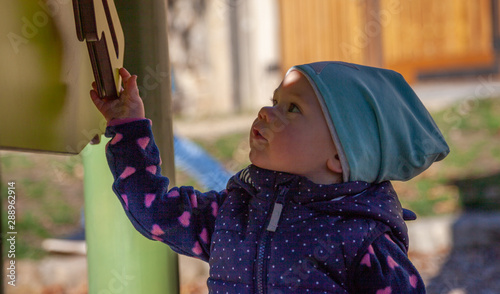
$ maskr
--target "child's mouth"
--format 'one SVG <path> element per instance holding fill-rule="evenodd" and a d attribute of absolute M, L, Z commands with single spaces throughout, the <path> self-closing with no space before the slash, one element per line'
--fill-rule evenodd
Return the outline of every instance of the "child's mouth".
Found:
<path fill-rule="evenodd" d="M 255 139 L 262 140 L 267 140 L 260 132 L 258 129 L 254 128 L 253 127 L 252 132 L 253 136 Z"/>

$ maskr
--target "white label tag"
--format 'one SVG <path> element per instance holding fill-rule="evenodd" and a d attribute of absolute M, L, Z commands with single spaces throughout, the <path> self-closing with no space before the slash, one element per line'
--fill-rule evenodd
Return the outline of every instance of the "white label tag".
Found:
<path fill-rule="evenodd" d="M 280 218 L 283 206 L 283 205 L 279 203 L 275 203 L 274 206 L 271 218 L 268 226 L 267 229 L 269 231 L 275 232 L 277 228 Z"/>

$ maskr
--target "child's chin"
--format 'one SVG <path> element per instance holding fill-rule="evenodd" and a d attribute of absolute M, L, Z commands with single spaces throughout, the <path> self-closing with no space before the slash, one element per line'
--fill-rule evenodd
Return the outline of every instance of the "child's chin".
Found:
<path fill-rule="evenodd" d="M 250 159 L 251 164 L 257 167 L 264 169 L 272 170 L 272 169 L 269 165 L 264 163 L 265 162 L 261 162 L 258 160 L 254 160 Z"/>

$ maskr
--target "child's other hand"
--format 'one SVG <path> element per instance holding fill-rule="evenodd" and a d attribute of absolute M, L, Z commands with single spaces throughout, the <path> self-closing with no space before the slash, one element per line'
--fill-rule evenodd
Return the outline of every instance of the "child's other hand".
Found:
<path fill-rule="evenodd" d="M 92 85 L 93 90 L 90 91 L 90 95 L 93 102 L 108 122 L 114 119 L 131 118 L 145 118 L 145 114 L 143 102 L 139 94 L 137 83 L 137 75 L 132 75 L 124 68 L 120 68 L 119 73 L 123 82 L 123 88 L 118 99 L 101 99 L 98 94 L 95 81 Z"/>

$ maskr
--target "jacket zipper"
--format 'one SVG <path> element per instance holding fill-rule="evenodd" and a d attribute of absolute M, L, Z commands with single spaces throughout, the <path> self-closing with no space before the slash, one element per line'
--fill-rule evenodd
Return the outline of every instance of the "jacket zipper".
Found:
<path fill-rule="evenodd" d="M 263 233 L 258 249 L 257 260 L 257 269 L 256 273 L 257 287 L 257 293 L 262 294 L 266 294 L 266 288 L 265 286 L 267 277 L 267 273 L 266 260 L 269 249 L 269 242 L 272 236 L 276 230 L 278 225 L 281 214 L 283 208 L 285 196 L 289 189 L 285 186 L 280 186 L 278 196 L 274 204 L 272 213 L 266 229 Z"/>

